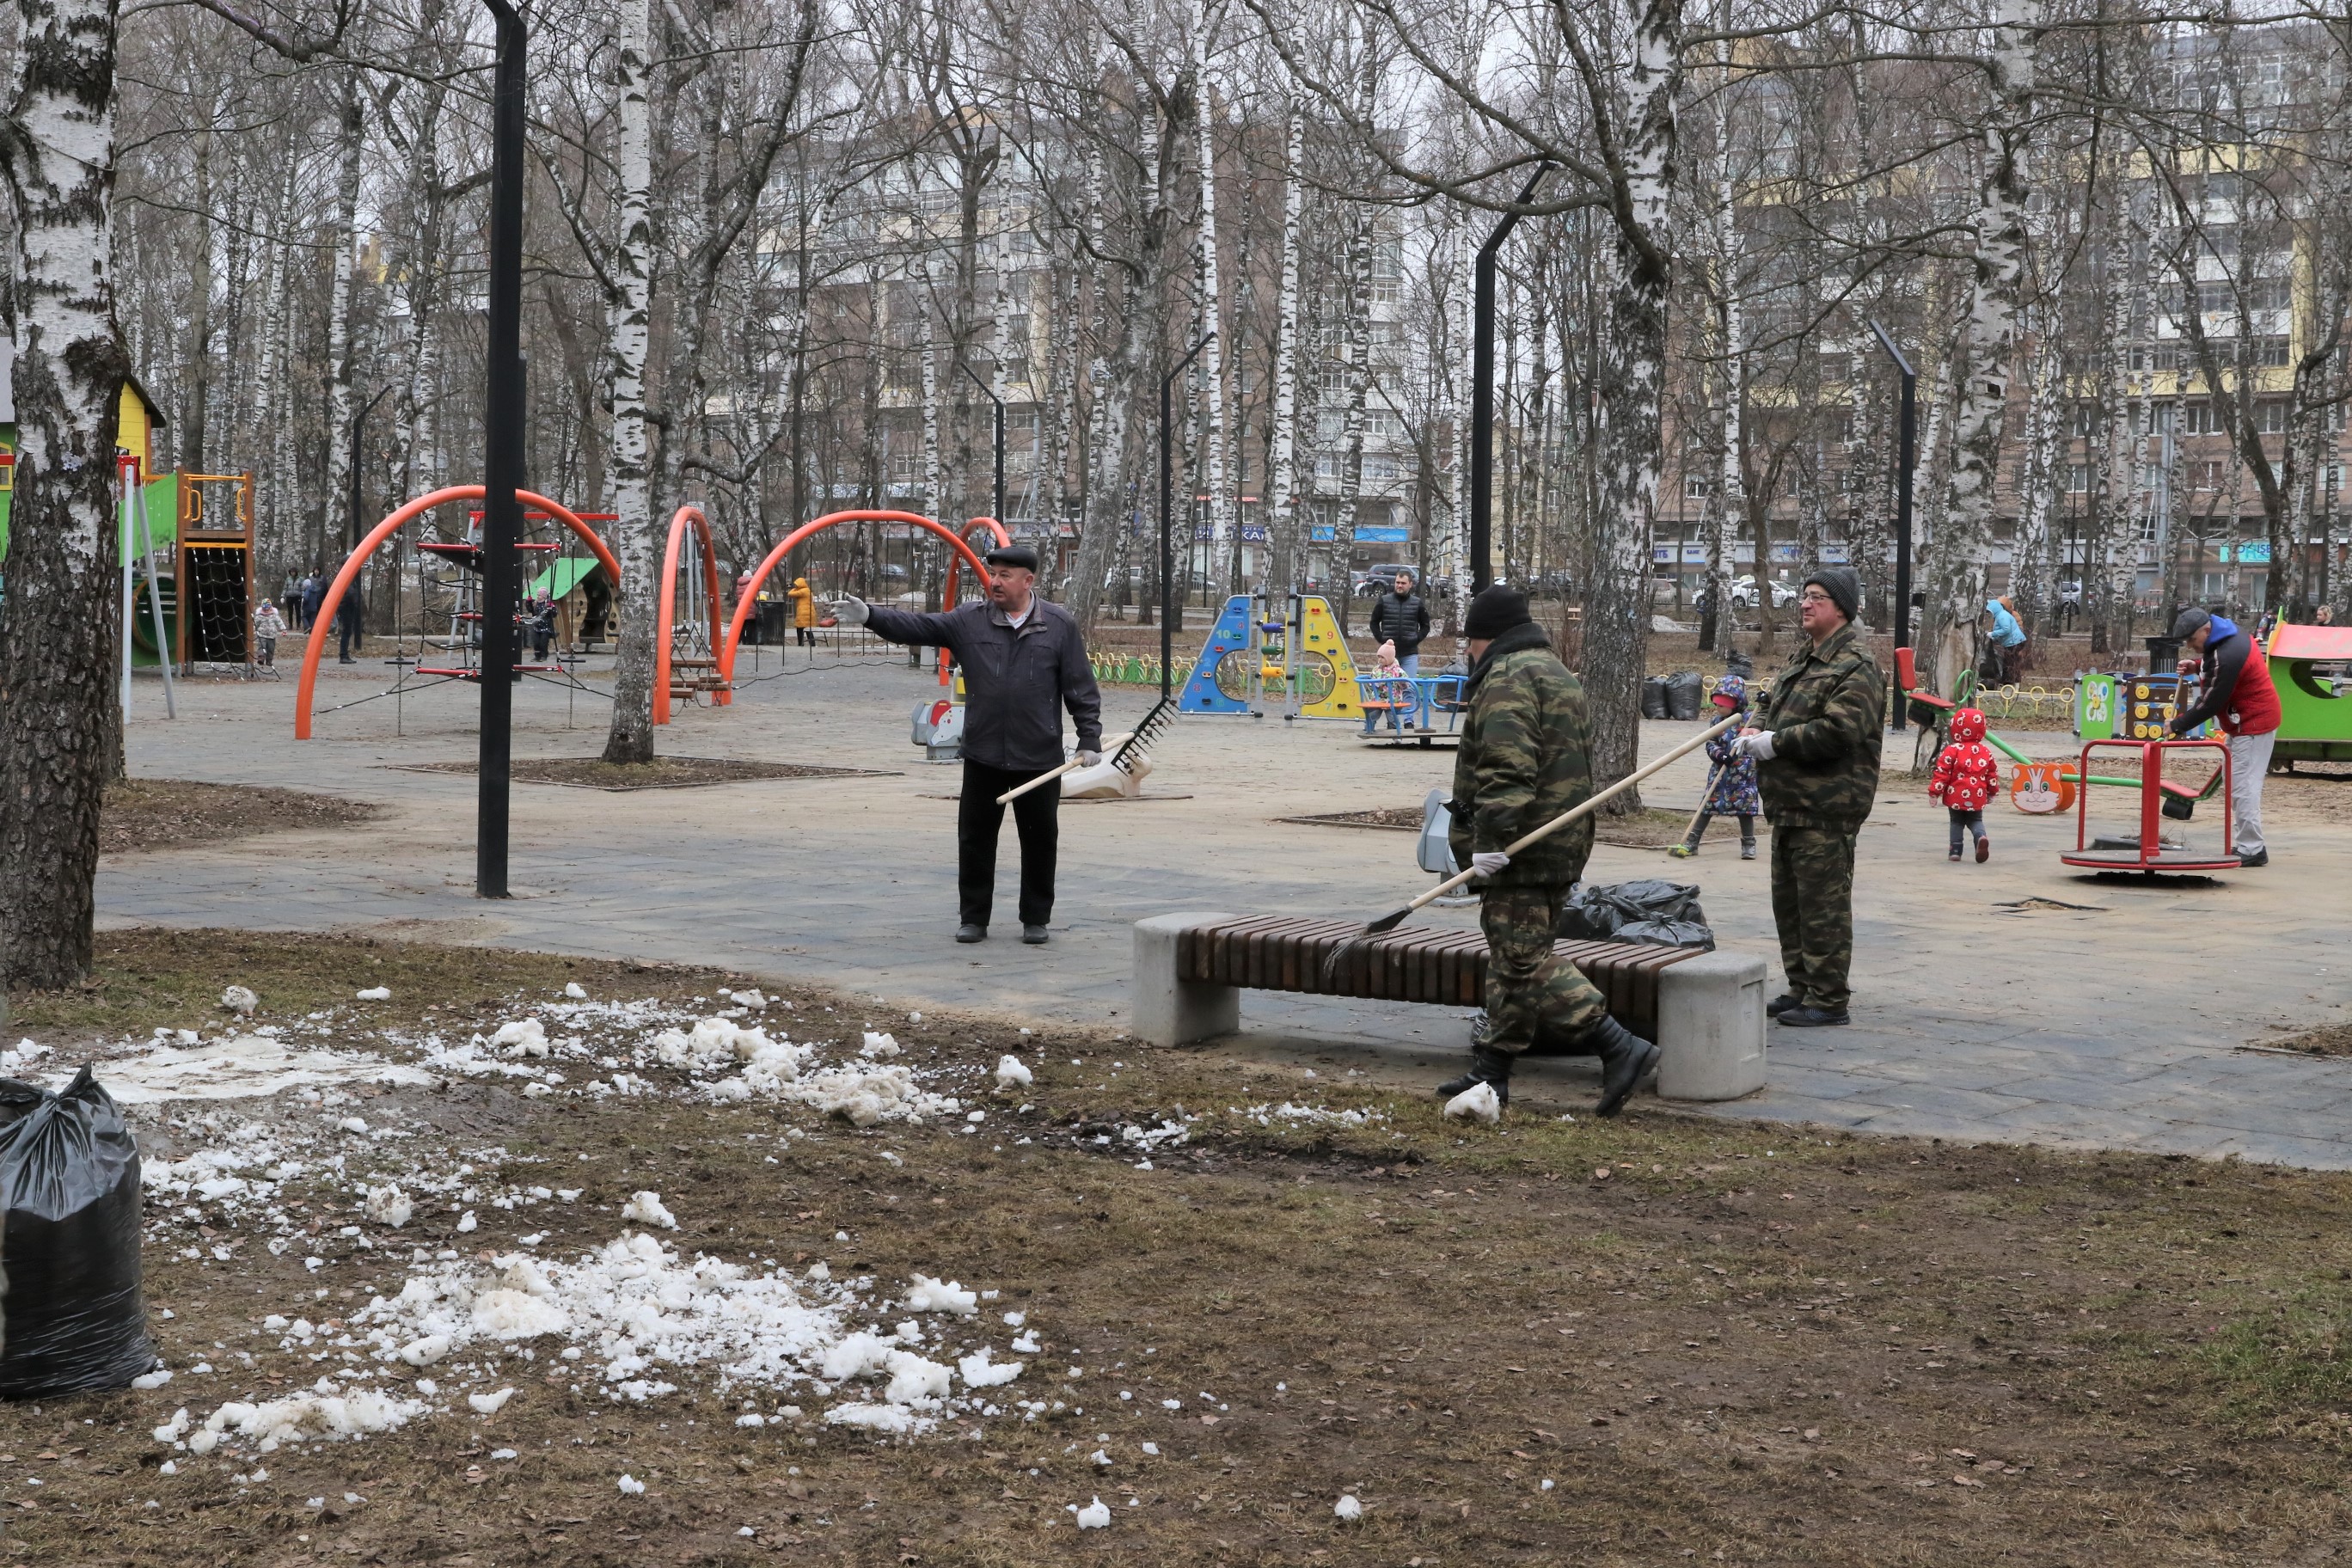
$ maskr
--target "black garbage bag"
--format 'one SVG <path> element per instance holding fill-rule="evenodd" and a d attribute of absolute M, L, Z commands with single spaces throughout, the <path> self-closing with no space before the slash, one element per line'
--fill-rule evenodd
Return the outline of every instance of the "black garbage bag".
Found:
<path fill-rule="evenodd" d="M 0 1260 L 0 1397 L 16 1398 L 124 1386 L 155 1364 L 155 1349 L 147 1336 L 142 1291 L 140 1159 L 120 1110 L 85 1066 L 63 1092 L 0 1079 L 0 1203 L 5 1203 Z"/>
<path fill-rule="evenodd" d="M 1698 717 L 1702 700 L 1702 679 L 1696 671 L 1680 671 L 1664 678 L 1664 691 L 1668 718 L 1676 721 L 1690 721 Z"/>
<path fill-rule="evenodd" d="M 1641 689 L 1640 704 L 1642 718 L 1651 720 L 1664 720 L 1667 715 L 1664 677 L 1645 677 Z"/>
<path fill-rule="evenodd" d="M 1704 932 L 1707 928 L 1698 900 L 1699 888 L 1659 879 L 1642 879 L 1612 885 L 1579 884 L 1563 905 L 1555 927 L 1558 937 L 1587 941 L 1655 940 L 1623 936 L 1622 928 L 1632 922 L 1674 922 L 1692 924 Z M 1671 945 L 1691 945 L 1680 941 Z"/>
<path fill-rule="evenodd" d="M 1613 940 L 1623 942 L 1712 951 L 1716 945 L 1710 928 L 1702 922 L 1693 921 L 1643 920 L 1627 921 L 1618 928 Z"/>

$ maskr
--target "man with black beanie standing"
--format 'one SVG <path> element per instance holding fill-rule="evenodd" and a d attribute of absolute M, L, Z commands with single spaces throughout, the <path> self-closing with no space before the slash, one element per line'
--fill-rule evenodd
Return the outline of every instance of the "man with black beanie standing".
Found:
<path fill-rule="evenodd" d="M 1473 1038 L 1472 1068 L 1437 1089 L 1448 1098 L 1486 1083 L 1505 1103 L 1515 1060 L 1539 1043 L 1543 1054 L 1598 1055 L 1604 1073 L 1599 1115 L 1613 1115 L 1658 1058 L 1658 1047 L 1620 1026 L 1591 983 L 1554 950 L 1557 913 L 1584 868 L 1594 837 L 1588 816 L 1512 856 L 1504 847 L 1587 799 L 1591 793 L 1589 715 L 1580 685 L 1555 656 L 1519 590 L 1496 584 L 1472 599 L 1464 627 L 1470 668 L 1453 790 L 1451 846 L 1455 861 L 1479 872 L 1481 927 L 1487 944 L 1484 1022 Z"/>
<path fill-rule="evenodd" d="M 1076 727 L 1078 759 L 1088 766 L 1101 759 L 1100 699 L 1077 623 L 1067 610 L 1034 595 L 1038 554 L 1027 545 L 1014 544 L 989 552 L 986 597 L 940 614 L 905 612 L 847 597 L 830 605 L 838 625 L 865 626 L 887 642 L 949 647 L 963 672 L 967 700 L 959 816 L 959 943 L 985 941 L 992 910 L 997 848 L 1005 808 L 996 797 L 1062 764 L 1062 710 L 1066 707 Z M 1022 851 L 1019 910 L 1024 944 L 1045 944 L 1055 896 L 1060 789 L 1058 780 L 1025 794 L 1012 803 Z"/>
<path fill-rule="evenodd" d="M 1801 626 L 1809 640 L 1776 679 L 1754 722 L 1736 742 L 1740 752 L 1756 758 L 1764 812 L 1772 827 L 1770 870 L 1772 900 L 1789 990 L 1766 1007 L 1783 1026 L 1838 1026 L 1849 1023 L 1853 875 L 1857 832 L 1871 812 L 1879 774 L 1885 699 L 1884 679 L 1853 624 L 1861 606 L 1859 580 L 1850 569 L 1825 566 L 1806 578 L 1801 600 Z"/>

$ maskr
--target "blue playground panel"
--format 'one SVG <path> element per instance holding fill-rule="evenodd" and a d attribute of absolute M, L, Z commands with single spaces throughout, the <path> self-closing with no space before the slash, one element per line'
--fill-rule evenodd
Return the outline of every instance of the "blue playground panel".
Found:
<path fill-rule="evenodd" d="M 1247 657 L 1250 645 L 1250 618 L 1252 601 L 1248 595 L 1234 595 L 1227 601 L 1180 697 L 1179 710 L 1185 713 L 1243 715 L 1250 711 L 1246 702 L 1227 696 L 1216 684 L 1217 668 L 1229 653 Z"/>

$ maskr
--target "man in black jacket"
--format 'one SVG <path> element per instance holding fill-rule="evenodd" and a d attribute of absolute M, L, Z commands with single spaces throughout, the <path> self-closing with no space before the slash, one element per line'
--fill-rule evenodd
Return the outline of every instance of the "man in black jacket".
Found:
<path fill-rule="evenodd" d="M 1034 594 L 1038 555 L 1027 545 L 1014 544 L 990 552 L 986 598 L 941 614 L 907 613 L 849 597 L 830 606 L 838 625 L 863 626 L 887 642 L 949 647 L 964 674 L 966 703 L 959 830 L 960 943 L 985 941 L 992 909 L 997 848 L 1004 811 L 996 797 L 1062 764 L 1061 711 L 1066 706 L 1076 730 L 1078 759 L 1088 765 L 1100 760 L 1100 698 L 1075 616 Z M 1054 900 L 1060 789 L 1056 780 L 1012 802 L 1022 850 L 1019 913 L 1025 944 L 1045 944 Z"/>
<path fill-rule="evenodd" d="M 1419 675 L 1419 648 L 1430 632 L 1431 619 L 1424 600 L 1415 593 L 1412 574 L 1401 569 L 1394 577 L 1392 589 L 1383 591 L 1376 602 L 1368 626 L 1370 637 L 1375 645 L 1384 641 L 1393 643 L 1399 662 L 1408 675 Z"/>

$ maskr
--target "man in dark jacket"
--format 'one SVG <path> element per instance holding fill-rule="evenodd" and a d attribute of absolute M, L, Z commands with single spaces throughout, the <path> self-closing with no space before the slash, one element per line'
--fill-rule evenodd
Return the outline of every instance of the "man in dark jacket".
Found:
<path fill-rule="evenodd" d="M 2209 721 L 2218 721 L 2228 739 L 2232 849 L 2245 868 L 2267 866 L 2267 851 L 2262 819 L 2262 793 L 2284 711 L 2264 656 L 2252 635 L 2228 619 L 2192 606 L 2181 612 L 2171 633 L 2182 644 L 2178 670 L 2184 677 L 2201 672 L 2202 696 L 2169 723 L 2174 735 L 2186 735 Z"/>
<path fill-rule="evenodd" d="M 1885 701 L 1884 679 L 1853 624 L 1860 605 L 1860 581 L 1850 569 L 1830 566 L 1805 579 L 1800 622 L 1809 640 L 1774 680 L 1769 697 L 1738 742 L 1741 752 L 1757 759 L 1762 805 L 1772 828 L 1770 889 L 1789 990 L 1768 1005 L 1767 1013 L 1790 1026 L 1840 1026 L 1849 1022 L 1853 872 L 1858 830 L 1872 809 L 1878 780 Z"/>
<path fill-rule="evenodd" d="M 960 922 L 957 942 L 985 941 L 992 909 L 997 847 L 1005 808 L 996 797 L 1062 764 L 1061 710 L 1066 707 L 1076 729 L 1078 760 L 1089 765 L 1100 759 L 1100 699 L 1077 624 L 1068 611 L 1034 595 L 1038 556 L 1029 546 L 1015 544 L 990 552 L 986 597 L 941 614 L 907 613 L 849 597 L 830 606 L 838 625 L 865 626 L 887 642 L 949 647 L 963 673 L 966 704 L 959 830 Z M 1025 944 L 1045 944 L 1054 900 L 1060 788 L 1056 780 L 1012 802 L 1022 850 L 1019 913 Z"/>
<path fill-rule="evenodd" d="M 1464 627 L 1471 666 L 1454 783 L 1451 843 L 1455 860 L 1480 872 L 1482 930 L 1487 941 L 1484 1026 L 1474 1038 L 1472 1068 L 1438 1089 L 1447 1098 L 1486 1083 L 1506 1102 L 1513 1063 L 1541 1038 L 1544 1054 L 1597 1054 L 1604 1070 L 1599 1114 L 1613 1116 L 1658 1057 L 1657 1047 L 1618 1025 L 1591 981 L 1553 950 L 1559 907 L 1580 875 L 1594 838 L 1591 817 L 1581 818 L 1513 856 L 1505 847 L 1586 800 L 1591 793 L 1589 716 L 1580 685 L 1554 655 L 1518 590 L 1496 584 L 1470 604 Z"/>
<path fill-rule="evenodd" d="M 1383 591 L 1375 603 L 1369 623 L 1369 632 L 1373 643 L 1392 642 L 1399 663 L 1408 676 L 1419 675 L 1419 648 L 1430 632 L 1431 619 L 1424 600 L 1413 591 L 1415 582 L 1409 572 L 1398 571 L 1391 589 Z"/>

